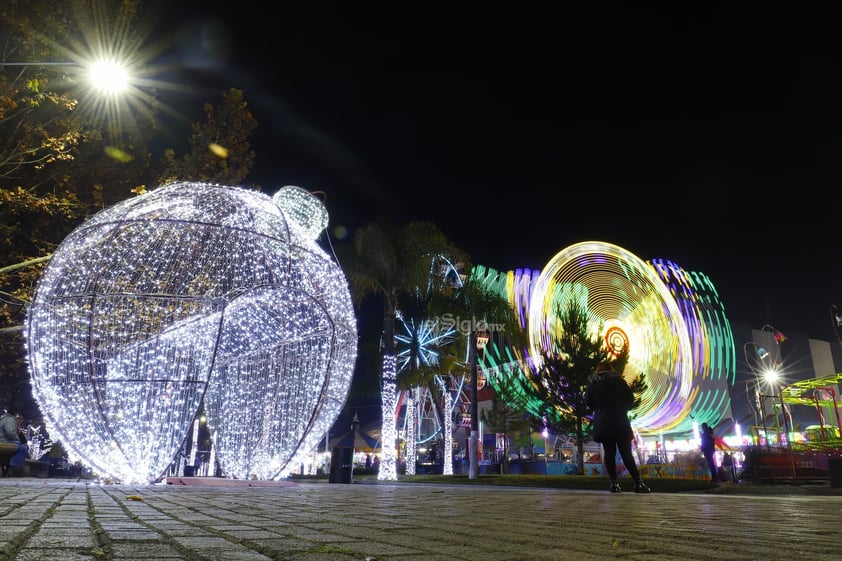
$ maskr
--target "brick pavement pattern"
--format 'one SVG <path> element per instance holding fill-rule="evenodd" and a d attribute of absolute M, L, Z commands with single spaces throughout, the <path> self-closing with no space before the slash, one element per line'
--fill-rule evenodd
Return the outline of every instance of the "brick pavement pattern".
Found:
<path fill-rule="evenodd" d="M 642 495 L 573 490 L 395 483 L 359 484 L 290 483 L 280 486 L 249 487 L 244 484 L 218 487 L 163 485 L 139 486 L 99 485 L 88 482 L 24 479 L 0 480 L 0 559 L 11 561 L 145 560 L 306 561 L 537 561 L 621 559 L 654 561 L 681 560 L 839 560 L 842 556 L 842 496 L 775 494 L 752 495 L 692 493 Z"/>

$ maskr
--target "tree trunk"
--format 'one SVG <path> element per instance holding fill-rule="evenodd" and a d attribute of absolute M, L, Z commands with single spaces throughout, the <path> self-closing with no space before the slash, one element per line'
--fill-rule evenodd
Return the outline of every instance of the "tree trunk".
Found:
<path fill-rule="evenodd" d="M 584 452 L 583 447 L 584 443 L 583 420 L 583 416 L 578 416 L 577 419 L 576 429 L 577 445 L 577 454 L 576 458 L 577 466 L 577 475 L 585 475 L 584 462 Z"/>

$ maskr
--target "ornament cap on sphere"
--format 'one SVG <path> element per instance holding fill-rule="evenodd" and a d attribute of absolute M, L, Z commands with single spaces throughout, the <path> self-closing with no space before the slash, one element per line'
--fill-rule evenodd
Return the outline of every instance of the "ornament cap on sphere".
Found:
<path fill-rule="evenodd" d="M 308 235 L 309 239 L 316 240 L 329 224 L 329 217 L 326 207 L 313 193 L 301 187 L 288 185 L 281 188 L 272 198 L 275 203 L 285 214 L 291 220 L 296 224 Z"/>

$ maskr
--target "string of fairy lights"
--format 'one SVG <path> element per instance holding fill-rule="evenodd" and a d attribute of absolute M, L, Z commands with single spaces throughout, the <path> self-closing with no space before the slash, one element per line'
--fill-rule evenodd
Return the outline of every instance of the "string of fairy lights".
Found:
<path fill-rule="evenodd" d="M 397 435 L 396 424 L 397 384 L 396 386 L 397 363 L 396 356 L 392 354 L 386 354 L 383 358 L 382 369 L 383 367 L 381 393 L 383 419 L 381 433 L 382 437 L 381 442 L 382 459 L 378 472 L 378 480 L 397 481 L 397 465 L 396 442 Z"/>
<path fill-rule="evenodd" d="M 99 212 L 69 235 L 58 248 L 40 280 L 27 317 L 26 338 L 33 392 L 51 429 L 71 453 L 104 475 L 126 483 L 150 483 L 161 479 L 176 456 L 202 404 L 215 440 L 215 451 L 225 476 L 243 479 L 282 478 L 312 450 L 334 422 L 347 398 L 357 352 L 357 327 L 347 283 L 341 268 L 315 243 L 327 223 L 327 210 L 313 194 L 299 187 L 284 187 L 273 197 L 239 187 L 181 182 L 164 186 Z"/>

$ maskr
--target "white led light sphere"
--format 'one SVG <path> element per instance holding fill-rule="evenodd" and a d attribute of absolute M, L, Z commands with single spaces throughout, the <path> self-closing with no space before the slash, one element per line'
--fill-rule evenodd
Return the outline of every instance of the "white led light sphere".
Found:
<path fill-rule="evenodd" d="M 318 246 L 313 225 L 327 221 L 321 202 L 301 188 L 289 186 L 287 195 L 276 199 L 249 189 L 200 183 L 173 183 L 101 211 L 72 232 L 59 246 L 39 282 L 27 318 L 27 345 L 33 393 L 49 423 L 49 429 L 66 447 L 104 475 L 125 483 L 159 482 L 180 449 L 204 398 L 206 414 L 224 475 L 235 478 L 271 479 L 285 476 L 300 456 L 313 449 L 336 419 L 347 398 L 357 352 L 357 327 L 347 283 L 341 268 Z M 314 222 L 304 213 L 282 208 L 289 200 L 303 200 L 319 213 Z"/>

